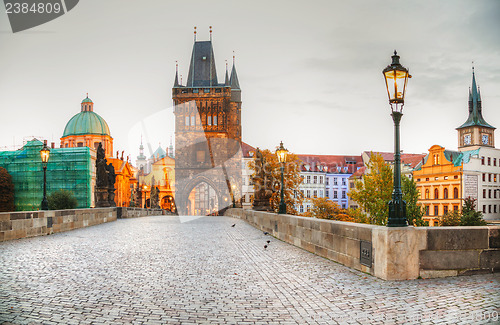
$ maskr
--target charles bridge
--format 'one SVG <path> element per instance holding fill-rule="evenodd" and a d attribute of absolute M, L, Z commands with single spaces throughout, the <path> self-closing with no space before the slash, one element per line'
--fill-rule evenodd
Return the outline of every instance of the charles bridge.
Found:
<path fill-rule="evenodd" d="M 326 230 L 324 225 L 311 225 L 306 222 L 281 219 L 279 224 L 270 217 L 244 214 L 239 210 L 229 211 L 230 216 L 200 217 L 157 215 L 141 217 L 139 209 L 121 211 L 119 217 L 101 208 L 92 215 L 86 215 L 81 211 L 71 216 L 64 216 L 56 211 L 40 212 L 39 219 L 26 213 L 10 218 L 10 232 L 6 230 L 9 221 L 1 220 L 4 243 L 0 243 L 0 323 L 11 324 L 263 324 L 465 324 L 498 323 L 500 308 L 500 277 L 495 273 L 439 278 L 424 278 L 402 281 L 384 280 L 373 266 L 362 266 L 347 254 L 317 245 L 312 242 L 329 238 L 314 235 L 314 230 Z M 340 238 L 331 240 L 347 249 L 353 239 L 341 239 L 342 232 L 366 237 L 370 228 L 354 231 L 333 222 L 329 231 Z M 480 258 L 487 250 L 490 260 L 496 250 L 476 244 L 475 254 Z M 311 236 L 309 246 L 299 236 Z M 489 236 L 490 244 L 495 245 L 496 236 Z M 333 262 L 345 254 L 342 264 Z M 54 231 L 47 231 L 48 218 Z M 435 270 L 428 275 L 445 275 Z M 10 240 L 10 237 L 34 237 Z M 372 260 L 373 264 L 379 263 L 376 256 Z"/>

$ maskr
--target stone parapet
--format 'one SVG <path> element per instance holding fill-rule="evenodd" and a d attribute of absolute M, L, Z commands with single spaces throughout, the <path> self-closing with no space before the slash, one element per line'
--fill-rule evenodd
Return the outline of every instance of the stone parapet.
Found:
<path fill-rule="evenodd" d="M 116 212 L 116 208 L 95 208 L 93 209 L 80 209 L 58 210 L 23 212 L 14 212 L 0 213 L 0 241 L 45 235 L 91 226 L 116 220 L 117 216 Z"/>
<path fill-rule="evenodd" d="M 312 218 L 241 209 L 227 209 L 226 215 L 239 218 L 259 229 L 279 239 L 354 269 L 376 276 L 385 280 L 396 280 L 463 275 L 496 272 L 500 272 L 500 226 L 464 227 L 388 227 Z"/>
<path fill-rule="evenodd" d="M 117 207 L 117 219 L 133 218 L 149 216 L 156 215 L 172 215 L 174 214 L 166 210 L 160 209 L 146 209 L 142 208 L 126 207 Z"/>

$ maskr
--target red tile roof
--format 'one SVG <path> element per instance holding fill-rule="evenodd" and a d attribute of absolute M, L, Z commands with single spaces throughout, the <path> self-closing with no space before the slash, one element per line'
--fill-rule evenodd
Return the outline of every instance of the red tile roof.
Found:
<path fill-rule="evenodd" d="M 244 158 L 249 158 L 254 156 L 256 149 L 253 147 L 244 142 L 241 142 L 241 144 L 242 154 Z M 252 152 L 252 156 L 250 156 L 250 152 Z"/>
<path fill-rule="evenodd" d="M 422 161 L 422 159 L 427 155 L 425 154 L 407 154 L 403 153 L 402 155 L 401 153 L 401 159 L 404 164 L 408 164 L 413 168 L 415 168 L 418 163 Z M 376 153 L 381 155 L 386 162 L 393 162 L 394 160 L 394 153 L 390 152 L 373 152 L 365 151 L 365 152 L 370 158 L 372 153 Z"/>
<path fill-rule="evenodd" d="M 308 155 L 298 154 L 299 159 L 301 159 L 303 163 L 301 167 L 301 171 L 325 171 L 333 173 L 337 172 L 342 173 L 354 173 L 358 168 L 363 166 L 363 164 L 361 156 L 328 155 Z M 304 168 L 309 164 L 309 169 Z M 347 167 L 347 171 L 344 171 L 344 167 Z M 327 166 L 327 170 L 323 169 Z M 340 170 L 337 168 L 340 167 Z"/>

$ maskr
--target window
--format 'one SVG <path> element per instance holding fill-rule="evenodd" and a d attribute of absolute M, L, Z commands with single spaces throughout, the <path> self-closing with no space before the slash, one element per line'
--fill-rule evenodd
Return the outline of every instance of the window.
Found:
<path fill-rule="evenodd" d="M 319 179 L 319 183 L 322 184 L 323 184 L 323 176 L 320 176 Z"/>
<path fill-rule="evenodd" d="M 496 200 L 497 197 L 497 193 L 496 195 L 497 191 L 495 190 L 494 189 L 493 194 L 493 195 Z"/>
<path fill-rule="evenodd" d="M 458 211 L 459 207 L 458 205 L 454 205 L 453 208 L 454 211 Z"/>
<path fill-rule="evenodd" d="M 212 117 L 210 114 L 207 118 L 207 125 L 212 125 Z"/>
<path fill-rule="evenodd" d="M 420 182 L 422 180 L 419 178 L 418 177 L 417 182 Z"/>
<path fill-rule="evenodd" d="M 346 205 L 344 202 L 342 205 L 342 209 L 346 209 Z"/>
<path fill-rule="evenodd" d="M 435 181 L 439 180 L 439 178 L 437 177 L 435 177 Z"/>
<path fill-rule="evenodd" d="M 214 115 L 213 118 L 213 125 L 216 126 L 217 126 L 217 115 Z"/>
<path fill-rule="evenodd" d="M 481 164 L 484 165 L 485 163 L 485 157 L 481 157 Z"/>
<path fill-rule="evenodd" d="M 309 183 L 307 184 L 311 183 L 311 176 L 309 175 L 307 175 L 306 181 L 307 179 L 306 183 Z"/>
<path fill-rule="evenodd" d="M 444 176 L 444 180 L 448 180 L 448 176 Z"/>
<path fill-rule="evenodd" d="M 319 190 L 319 197 L 323 197 L 323 190 Z"/>
<path fill-rule="evenodd" d="M 486 198 L 486 189 L 483 189 L 483 198 Z"/>
<path fill-rule="evenodd" d="M 196 158 L 197 162 L 205 162 L 205 151 L 203 150 L 198 150 L 196 154 Z"/>
<path fill-rule="evenodd" d="M 342 199 L 346 199 L 346 191 L 342 191 Z"/>
<path fill-rule="evenodd" d="M 482 181 L 485 182 L 486 180 L 486 175 L 484 172 L 482 175 Z"/>
<path fill-rule="evenodd" d="M 350 188 L 354 188 L 355 187 L 355 183 L 353 182 L 351 183 L 350 184 Z"/>
<path fill-rule="evenodd" d="M 434 206 L 434 215 L 437 216 L 439 215 L 439 207 L 438 206 Z"/>
<path fill-rule="evenodd" d="M 304 208 L 303 205 L 300 205 L 299 211 L 301 212 L 299 213 L 303 213 L 304 212 Z"/>
<path fill-rule="evenodd" d="M 309 198 L 311 197 L 311 193 L 310 190 L 307 190 L 306 193 L 306 197 Z"/>
<path fill-rule="evenodd" d="M 313 190 L 313 197 L 316 198 L 317 196 L 317 190 Z"/>
<path fill-rule="evenodd" d="M 454 179 L 458 179 L 458 175 L 456 175 L 455 174 Z"/>
<path fill-rule="evenodd" d="M 304 198 L 304 190 L 301 190 L 302 195 Z"/>
<path fill-rule="evenodd" d="M 308 213 L 310 210 L 310 205 L 306 205 L 306 209 Z"/>
<path fill-rule="evenodd" d="M 338 185 L 337 183 L 337 179 L 335 176 L 334 178 L 334 185 Z"/>
<path fill-rule="evenodd" d="M 426 178 L 426 181 L 429 181 L 429 178 Z"/>
<path fill-rule="evenodd" d="M 458 188 L 456 187 L 454 187 L 453 194 L 454 199 L 457 199 L 458 197 Z"/>
<path fill-rule="evenodd" d="M 329 191 L 330 190 L 326 189 L 325 194 L 326 197 L 329 197 Z"/>
<path fill-rule="evenodd" d="M 191 91 L 194 93 L 199 93 L 199 89 L 197 88 L 196 88 Z"/>
<path fill-rule="evenodd" d="M 494 207 L 494 213 L 497 213 L 497 205 L 492 206 Z"/>
<path fill-rule="evenodd" d="M 491 213 L 491 205 L 489 205 L 488 208 L 488 213 Z"/>
<path fill-rule="evenodd" d="M 191 125 L 194 126 L 196 125 L 195 121 L 195 117 L 193 114 L 191 117 Z"/>
<path fill-rule="evenodd" d="M 491 198 L 491 189 L 489 189 L 488 192 L 488 198 L 492 199 Z"/>
<path fill-rule="evenodd" d="M 346 178 L 342 178 L 342 185 L 344 185 L 345 187 L 346 183 Z"/>
<path fill-rule="evenodd" d="M 444 199 L 448 199 L 448 190 L 446 187 L 443 192 L 443 197 Z"/>
<path fill-rule="evenodd" d="M 488 164 L 489 167 L 491 164 L 491 158 L 489 157 L 487 158 Z"/>
<path fill-rule="evenodd" d="M 491 178 L 492 174 L 488 174 L 488 182 L 491 182 Z"/>
<path fill-rule="evenodd" d="M 494 174 L 493 177 L 493 181 L 496 182 L 497 182 L 497 174 Z"/>
<path fill-rule="evenodd" d="M 329 185 L 329 177 L 325 177 L 326 186 L 327 185 Z"/>
<path fill-rule="evenodd" d="M 493 158 L 493 166 L 496 166 L 496 158 Z"/>
<path fill-rule="evenodd" d="M 425 191 L 425 199 L 429 199 L 430 197 L 430 191 L 431 190 L 427 189 Z"/>
<path fill-rule="evenodd" d="M 439 199 L 439 190 L 436 188 L 434 191 L 434 199 Z"/>
<path fill-rule="evenodd" d="M 427 206 L 425 206 L 425 215 L 428 216 L 430 212 L 430 210 L 429 212 L 430 208 L 427 204 Z"/>
<path fill-rule="evenodd" d="M 482 208 L 483 213 L 486 213 L 486 205 L 483 205 Z"/>
<path fill-rule="evenodd" d="M 448 213 L 448 206 L 444 206 L 443 209 L 443 213 L 444 215 Z"/>
<path fill-rule="evenodd" d="M 208 88 L 204 88 L 204 93 L 210 93 L 210 89 Z"/>
<path fill-rule="evenodd" d="M 317 176 L 313 176 L 313 183 L 316 184 L 317 182 Z"/>
<path fill-rule="evenodd" d="M 185 125 L 188 126 L 189 126 L 189 116 L 186 116 L 185 119 Z"/>
<path fill-rule="evenodd" d="M 337 191 L 334 191 L 333 194 L 333 198 L 335 199 L 339 198 L 338 197 Z"/>
<path fill-rule="evenodd" d="M 77 147 L 83 147 L 83 142 L 78 142 L 77 145 Z"/>

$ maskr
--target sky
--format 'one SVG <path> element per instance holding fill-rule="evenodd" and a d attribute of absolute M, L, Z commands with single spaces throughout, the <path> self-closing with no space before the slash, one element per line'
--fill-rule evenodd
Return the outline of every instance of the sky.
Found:
<path fill-rule="evenodd" d="M 393 151 L 394 131 L 382 70 L 390 63 L 393 51 L 397 49 L 402 64 L 409 69 L 413 78 L 409 80 L 401 125 L 401 149 L 406 153 L 424 153 L 435 143 L 454 150 L 457 146 L 457 128 L 467 119 L 468 89 L 471 85 L 473 64 L 483 100 L 483 116 L 489 124 L 500 127 L 500 0 L 394 0 L 228 1 L 167 1 L 85 0 L 61 17 L 37 27 L 13 34 L 5 10 L 0 10 L 0 150 L 17 148 L 33 136 L 59 144 L 67 121 L 80 111 L 80 103 L 88 93 L 94 104 L 94 110 L 107 121 L 114 139 L 114 147 L 135 159 L 142 136 L 147 151 L 168 146 L 174 131 L 171 91 L 177 60 L 180 73 L 186 80 L 193 42 L 193 27 L 197 25 L 197 40 L 209 40 L 209 26 L 213 26 L 213 43 L 219 83 L 223 81 L 226 59 L 231 69 L 233 50 L 242 93 L 242 140 L 255 147 L 275 149 L 282 140 L 289 151 L 301 154 L 358 155 L 364 151 Z"/>

